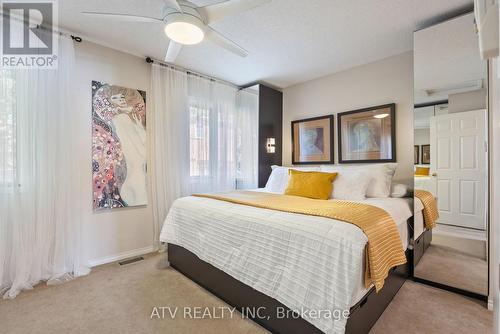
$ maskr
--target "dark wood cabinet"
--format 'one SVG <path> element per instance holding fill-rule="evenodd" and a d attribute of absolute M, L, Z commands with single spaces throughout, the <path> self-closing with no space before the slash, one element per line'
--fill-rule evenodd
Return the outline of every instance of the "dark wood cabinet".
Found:
<path fill-rule="evenodd" d="M 259 113 L 258 168 L 258 184 L 259 188 L 264 187 L 271 173 L 271 165 L 282 165 L 282 149 L 283 145 L 282 141 L 283 103 L 283 94 L 282 92 L 262 84 L 259 84 L 251 88 L 258 90 L 259 96 Z M 267 138 L 274 138 L 275 142 L 275 149 L 274 153 L 267 153 Z"/>

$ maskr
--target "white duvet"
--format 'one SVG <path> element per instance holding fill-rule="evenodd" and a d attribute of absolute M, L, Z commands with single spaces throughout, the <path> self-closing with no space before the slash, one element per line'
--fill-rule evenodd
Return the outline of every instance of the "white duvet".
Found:
<path fill-rule="evenodd" d="M 161 241 L 178 245 L 192 252 L 205 262 L 209 263 L 249 286 L 279 301 L 291 309 L 301 312 L 304 319 L 326 333 L 344 333 L 347 318 L 338 320 L 327 315 L 348 309 L 368 291 L 363 287 L 364 253 L 367 237 L 359 228 L 354 225 L 332 219 L 263 209 L 200 197 L 185 197 L 175 201 L 164 223 L 160 237 Z M 405 249 L 407 245 L 406 221 L 411 215 L 411 210 L 407 200 L 398 198 L 372 198 L 362 202 L 384 208 L 396 220 Z M 317 316 L 313 313 L 307 314 L 308 309 L 319 311 L 322 316 Z"/>

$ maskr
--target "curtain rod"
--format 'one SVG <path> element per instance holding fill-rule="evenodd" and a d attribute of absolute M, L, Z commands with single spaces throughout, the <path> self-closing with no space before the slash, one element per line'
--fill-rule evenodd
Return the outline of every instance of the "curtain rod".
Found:
<path fill-rule="evenodd" d="M 146 62 L 148 63 L 155 64 L 166 67 L 171 68 L 178 71 L 197 76 L 212 81 L 221 83 L 237 89 L 242 90 L 243 88 L 230 82 L 214 77 L 201 73 L 190 70 L 183 67 L 155 59 L 154 59 L 150 57 L 146 57 Z"/>
<path fill-rule="evenodd" d="M 51 33 L 57 34 L 64 37 L 69 38 L 78 43 L 80 43 L 84 40 L 80 37 L 67 32 L 60 30 L 53 30 L 53 32 Z M 39 24 L 36 28 L 41 30 L 45 30 L 47 31 L 49 30 L 40 25 Z"/>
<path fill-rule="evenodd" d="M 59 34 L 61 36 L 67 37 L 79 43 L 82 42 L 82 38 L 73 34 L 62 29 L 59 29 L 59 27 L 55 28 L 54 27 L 50 28 L 46 27 L 44 24 L 40 24 L 36 26 L 36 29 L 38 29 L 51 32 L 55 34 Z M 23 19 L 17 16 L 9 16 L 8 19 L 13 19 L 23 24 L 27 24 L 26 23 L 23 16 Z M 2 10 L 0 8 L 0 16 L 2 16 L 4 20 L 5 19 L 7 18 L 7 14 Z"/>

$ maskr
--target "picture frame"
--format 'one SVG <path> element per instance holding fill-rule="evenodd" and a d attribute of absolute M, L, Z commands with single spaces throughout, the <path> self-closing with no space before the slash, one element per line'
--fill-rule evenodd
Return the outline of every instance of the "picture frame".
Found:
<path fill-rule="evenodd" d="M 430 164 L 430 145 L 422 145 L 421 160 L 422 162 L 420 163 L 425 164 Z"/>
<path fill-rule="evenodd" d="M 420 163 L 420 146 L 418 145 L 414 145 L 414 164 L 416 165 Z"/>
<path fill-rule="evenodd" d="M 396 104 L 388 104 L 339 113 L 337 118 L 338 132 L 338 141 L 339 163 L 363 163 L 386 162 L 396 162 L 396 121 L 395 116 Z"/>
<path fill-rule="evenodd" d="M 296 165 L 307 164 L 334 164 L 334 116 L 331 115 L 317 117 L 291 121 L 292 156 L 292 164 Z"/>

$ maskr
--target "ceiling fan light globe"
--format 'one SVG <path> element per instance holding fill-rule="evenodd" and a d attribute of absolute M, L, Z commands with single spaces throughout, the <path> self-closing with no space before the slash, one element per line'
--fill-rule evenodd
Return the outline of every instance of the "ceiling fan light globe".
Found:
<path fill-rule="evenodd" d="M 194 24 L 187 22 L 177 21 L 166 24 L 164 31 L 168 38 L 180 44 L 187 45 L 194 45 L 199 43 L 203 40 L 205 36 L 204 32 L 201 28 Z"/>

